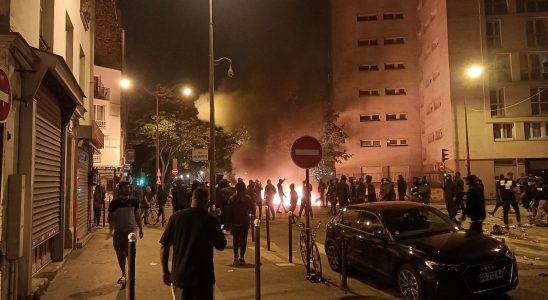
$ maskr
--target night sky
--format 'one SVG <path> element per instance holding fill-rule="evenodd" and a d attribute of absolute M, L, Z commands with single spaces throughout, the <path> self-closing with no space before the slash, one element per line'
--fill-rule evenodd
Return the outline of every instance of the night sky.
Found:
<path fill-rule="evenodd" d="M 236 153 L 233 159 L 235 171 L 242 175 L 262 177 L 271 172 L 286 172 L 289 165 L 289 149 L 295 137 L 305 134 L 319 136 L 323 125 L 321 121 L 328 98 L 329 0 L 214 0 L 214 41 L 216 58 L 225 56 L 231 58 L 236 75 L 234 79 L 226 78 L 227 65 L 216 66 L 216 124 L 229 128 L 245 126 L 251 134 L 251 142 Z M 149 87 L 159 84 L 168 85 L 183 83 L 192 85 L 202 97 L 195 103 L 204 119 L 209 115 L 207 98 L 208 80 L 208 0 L 119 0 L 126 35 L 126 57 L 124 73 Z"/>

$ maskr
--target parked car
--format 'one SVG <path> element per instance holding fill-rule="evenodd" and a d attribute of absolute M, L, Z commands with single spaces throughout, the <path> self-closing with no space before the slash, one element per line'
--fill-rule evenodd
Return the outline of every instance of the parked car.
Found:
<path fill-rule="evenodd" d="M 405 299 L 456 298 L 482 294 L 498 294 L 514 289 L 518 284 L 518 272 L 516 260 L 512 252 L 506 245 L 492 238 L 462 229 L 440 211 L 424 204 L 407 201 L 389 201 L 350 206 L 340 211 L 327 225 L 325 247 L 330 267 L 337 272 L 341 270 L 341 250 L 344 242 L 346 250 L 347 265 L 360 271 L 372 272 L 395 283 Z"/>

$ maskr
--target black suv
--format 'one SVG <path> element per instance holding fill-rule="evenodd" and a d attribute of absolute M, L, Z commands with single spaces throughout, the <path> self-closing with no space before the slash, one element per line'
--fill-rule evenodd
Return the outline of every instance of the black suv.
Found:
<path fill-rule="evenodd" d="M 457 298 L 481 294 L 492 294 L 503 293 L 515 288 L 519 283 L 517 264 L 513 254 L 506 245 L 494 239 L 462 229 L 439 210 L 423 204 L 405 201 L 389 201 L 350 206 L 340 211 L 327 225 L 325 248 L 330 267 L 337 272 L 341 270 L 341 247 L 345 242 L 346 248 L 347 265 L 362 271 L 373 272 L 395 283 L 404 298 L 416 300 L 430 298 Z"/>

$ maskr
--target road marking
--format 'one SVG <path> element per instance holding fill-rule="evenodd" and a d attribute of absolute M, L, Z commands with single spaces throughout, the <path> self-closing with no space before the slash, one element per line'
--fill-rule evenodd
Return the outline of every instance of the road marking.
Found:
<path fill-rule="evenodd" d="M 292 267 L 296 265 L 292 263 L 291 263 L 278 263 L 275 265 L 282 267 Z"/>
<path fill-rule="evenodd" d="M 282 263 L 286 262 L 285 261 L 276 255 L 270 252 L 265 250 L 261 247 L 261 257 L 262 257 L 270 261 L 275 264 Z M 254 246 L 250 246 L 249 249 L 254 251 Z"/>
<path fill-rule="evenodd" d="M 317 149 L 295 149 L 295 155 L 308 156 L 316 156 L 320 155 L 320 151 Z"/>

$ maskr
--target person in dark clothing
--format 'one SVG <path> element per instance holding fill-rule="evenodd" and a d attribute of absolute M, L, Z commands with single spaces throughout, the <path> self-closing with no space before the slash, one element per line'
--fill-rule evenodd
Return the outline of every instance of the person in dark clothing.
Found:
<path fill-rule="evenodd" d="M 247 188 L 247 193 L 250 197 L 253 202 L 254 206 L 254 211 L 253 215 L 256 215 L 256 208 L 257 198 L 255 192 L 255 183 L 253 180 L 249 180 L 249 182 Z"/>
<path fill-rule="evenodd" d="M 460 207 L 462 213 L 460 218 L 458 219 L 462 220 L 466 220 L 465 214 L 464 197 L 465 193 L 464 188 L 464 182 L 461 177 L 461 173 L 456 171 L 454 180 L 455 182 L 455 206 L 454 208 L 455 218 L 457 214 Z"/>
<path fill-rule="evenodd" d="M 230 197 L 226 210 L 226 221 L 230 226 L 233 237 L 234 265 L 242 265 L 246 263 L 244 258 L 247 246 L 247 237 L 250 224 L 250 217 L 255 213 L 255 209 L 253 201 L 247 194 L 245 185 L 242 181 L 236 184 L 236 193 Z M 239 251 L 239 257 L 237 256 Z"/>
<path fill-rule="evenodd" d="M 93 195 L 93 199 L 94 223 L 95 227 L 100 225 L 101 214 L 101 210 L 105 204 L 105 200 L 106 196 L 105 191 L 102 185 L 96 185 Z"/>
<path fill-rule="evenodd" d="M 163 271 L 163 282 L 167 285 L 172 287 L 174 300 L 185 299 L 214 299 L 213 287 L 215 280 L 213 257 L 213 247 L 221 251 L 225 249 L 227 242 L 217 218 L 208 212 L 208 193 L 206 189 L 198 188 L 193 192 L 191 207 L 174 213 L 168 223 L 160 241 L 161 245 L 161 263 Z M 169 270 L 169 264 L 170 248 L 173 248 L 172 265 L 172 271 Z"/>
<path fill-rule="evenodd" d="M 289 211 L 291 212 L 292 216 L 292 222 L 295 223 L 294 218 L 295 211 L 298 201 L 298 194 L 295 190 L 295 184 L 291 183 L 293 184 L 290 184 L 290 206 Z"/>
<path fill-rule="evenodd" d="M 128 236 L 130 233 L 134 233 L 137 227 L 139 228 L 139 237 L 142 239 L 144 235 L 142 225 L 142 221 L 139 209 L 139 200 L 132 196 L 131 183 L 123 181 L 118 184 L 119 191 L 117 194 L 117 198 L 110 203 L 108 210 L 109 233 L 113 238 L 113 244 L 116 254 L 118 262 L 122 275 L 118 280 L 118 284 L 125 284 L 126 280 L 126 260 L 128 256 Z"/>
<path fill-rule="evenodd" d="M 277 185 L 278 197 L 279 195 L 280 202 L 277 208 L 276 214 L 277 213 L 281 213 L 280 208 L 280 206 L 282 206 L 285 214 L 287 211 L 283 203 L 284 197 L 285 197 L 285 193 L 283 191 L 283 182 L 285 181 L 285 177 L 282 181 L 282 179 L 279 179 L 279 181 Z"/>
<path fill-rule="evenodd" d="M 220 220 L 221 224 L 226 224 L 226 211 L 228 202 L 233 193 L 229 183 L 228 180 L 224 179 L 219 182 L 219 183 L 216 189 L 216 199 L 215 208 L 219 210 L 220 216 Z"/>
<path fill-rule="evenodd" d="M 430 204 L 431 192 L 431 188 L 426 176 L 423 176 L 420 183 L 419 188 L 419 193 L 423 202 L 424 203 L 428 205 Z"/>
<path fill-rule="evenodd" d="M 158 188 L 157 196 L 158 214 L 158 219 L 159 221 L 161 216 L 161 222 L 162 226 L 164 225 L 165 221 L 165 213 L 164 209 L 167 202 L 167 194 L 164 190 L 162 186 L 161 184 Z"/>
<path fill-rule="evenodd" d="M 395 194 L 394 185 L 390 178 L 383 178 L 383 182 L 381 188 L 382 189 L 381 194 L 382 192 L 381 197 L 382 201 L 391 201 L 395 200 L 396 196 Z"/>
<path fill-rule="evenodd" d="M 375 187 L 372 182 L 372 176 L 368 175 L 366 177 L 366 183 L 365 196 L 368 202 L 377 202 L 376 192 Z"/>
<path fill-rule="evenodd" d="M 141 198 L 140 209 L 140 210 L 143 215 L 145 224 L 149 224 L 148 218 L 149 210 L 149 209 L 152 205 L 154 194 L 150 186 L 147 186 L 143 195 L 143 198 Z"/>
<path fill-rule="evenodd" d="M 471 220 L 471 224 L 469 230 L 476 232 L 483 235 L 483 230 L 482 225 L 486 215 L 484 195 L 484 189 L 479 180 L 477 176 L 471 175 L 466 178 L 468 182 L 469 188 L 467 193 L 466 206 L 465 210 L 466 214 Z"/>
<path fill-rule="evenodd" d="M 350 193 L 350 204 L 355 204 L 357 200 L 357 184 L 354 177 L 350 177 L 349 179 Z"/>
<path fill-rule="evenodd" d="M 318 191 L 320 194 L 321 207 L 327 207 L 327 203 L 325 195 L 327 188 L 327 186 L 325 182 L 321 179 L 320 178 L 318 185 Z"/>
<path fill-rule="evenodd" d="M 263 188 L 261 183 L 258 179 L 255 181 L 255 185 L 254 189 L 256 198 L 256 202 L 259 218 L 260 221 L 262 218 L 262 209 L 263 203 L 262 192 Z"/>
<path fill-rule="evenodd" d="M 265 193 L 264 191 L 265 197 L 265 203 L 267 206 L 270 213 L 271 220 L 275 220 L 275 216 L 274 205 L 273 201 L 275 196 L 277 192 L 275 186 L 272 184 L 270 179 L 267 180 L 267 184 L 265 187 Z"/>
<path fill-rule="evenodd" d="M 398 177 L 397 184 L 398 198 L 400 201 L 404 201 L 407 191 L 407 183 L 404 178 L 403 175 L 399 174 Z"/>
<path fill-rule="evenodd" d="M 364 180 L 361 176 L 358 181 L 357 188 L 357 198 L 356 203 L 364 203 L 365 199 L 365 185 Z"/>
<path fill-rule="evenodd" d="M 506 177 L 503 181 L 503 187 L 499 182 L 501 196 L 503 203 L 503 214 L 505 226 L 508 228 L 509 222 L 509 213 L 510 205 L 514 209 L 518 225 L 520 225 L 521 221 L 519 206 L 516 199 L 514 190 L 517 188 L 517 184 L 515 180 L 513 180 L 513 172 L 508 172 Z"/>
<path fill-rule="evenodd" d="M 177 179 L 177 182 L 176 187 L 173 188 L 171 194 L 172 192 L 172 199 L 173 213 L 183 209 L 191 207 L 190 206 L 190 201 L 188 193 L 186 189 L 183 185 L 183 180 L 181 179 Z"/>
<path fill-rule="evenodd" d="M 502 174 L 500 174 L 498 180 L 496 180 L 496 188 L 495 186 L 496 194 L 496 205 L 493 211 L 488 214 L 491 214 L 493 216 L 500 207 L 503 207 L 503 202 L 501 196 L 501 188 L 504 184 L 504 175 Z M 502 182 L 502 186 L 501 184 Z"/>
<path fill-rule="evenodd" d="M 330 180 L 329 183 L 327 191 L 327 198 L 330 203 L 331 207 L 330 208 L 330 214 L 335 215 L 337 212 L 336 208 L 337 200 L 337 195 L 336 186 L 333 180 Z"/>
<path fill-rule="evenodd" d="M 341 208 L 348 206 L 350 198 L 350 192 L 349 187 L 346 181 L 347 181 L 347 177 L 345 175 L 341 175 L 341 178 L 339 183 L 337 186 L 337 196 L 340 209 Z"/>
<path fill-rule="evenodd" d="M 306 181 L 303 181 L 302 190 L 302 196 L 300 208 L 298 217 L 302 216 L 303 209 L 305 212 L 305 216 L 307 212 L 306 210 L 309 210 L 311 218 L 312 216 L 313 218 L 313 211 L 311 205 L 311 198 L 312 186 L 310 183 L 307 188 Z M 308 188 L 308 193 L 307 191 Z"/>
<path fill-rule="evenodd" d="M 448 213 L 448 215 L 452 220 L 456 221 L 455 216 L 456 216 L 455 203 L 456 186 L 452 179 L 451 175 L 447 175 L 444 185 L 441 186 L 444 192 L 444 199 Z"/>

